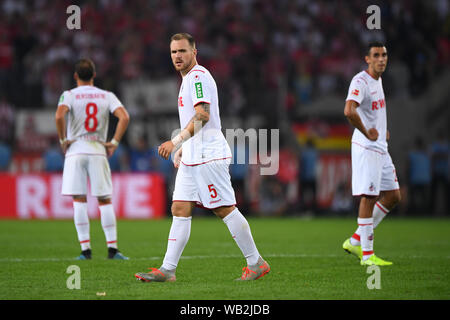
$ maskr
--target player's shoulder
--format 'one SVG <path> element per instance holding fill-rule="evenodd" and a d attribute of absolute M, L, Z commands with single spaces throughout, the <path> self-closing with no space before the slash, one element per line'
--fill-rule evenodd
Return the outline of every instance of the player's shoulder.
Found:
<path fill-rule="evenodd" d="M 73 89 L 69 89 L 64 91 L 63 91 L 61 95 L 60 96 L 58 103 L 59 105 L 66 104 L 70 104 L 71 99 L 73 94 Z"/>
<path fill-rule="evenodd" d="M 204 67 L 200 65 L 196 65 L 188 72 L 187 76 L 191 79 L 196 80 L 205 80 L 210 79 L 208 80 L 213 80 L 212 76 L 208 70 Z"/>
<path fill-rule="evenodd" d="M 358 73 L 353 77 L 351 82 L 354 84 L 359 84 L 365 86 L 369 85 L 370 78 L 369 80 L 370 75 L 365 71 L 362 71 Z"/>

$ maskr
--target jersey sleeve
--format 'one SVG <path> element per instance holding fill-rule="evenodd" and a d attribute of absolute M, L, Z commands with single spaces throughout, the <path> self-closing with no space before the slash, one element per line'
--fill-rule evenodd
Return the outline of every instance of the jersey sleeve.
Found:
<path fill-rule="evenodd" d="M 199 71 L 194 71 L 191 76 L 190 82 L 190 86 L 192 101 L 194 108 L 198 104 L 202 102 L 211 104 L 211 87 L 209 83 L 209 79 L 207 77 L 203 72 Z"/>
<path fill-rule="evenodd" d="M 109 109 L 111 113 L 115 113 L 113 112 L 119 107 L 124 106 L 114 93 L 110 92 L 108 92 Z"/>
<path fill-rule="evenodd" d="M 354 100 L 355 101 L 359 104 L 363 101 L 366 91 L 367 86 L 364 81 L 360 78 L 353 78 L 351 82 L 346 100 L 346 101 L 350 100 Z"/>
<path fill-rule="evenodd" d="M 58 107 L 62 105 L 64 105 L 68 106 L 69 110 L 72 108 L 72 99 L 73 101 L 72 95 L 70 91 L 64 91 L 60 97 L 58 104 Z"/>

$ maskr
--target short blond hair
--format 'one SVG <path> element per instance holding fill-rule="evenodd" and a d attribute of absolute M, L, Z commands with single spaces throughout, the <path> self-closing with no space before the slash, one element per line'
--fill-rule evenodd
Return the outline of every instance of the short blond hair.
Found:
<path fill-rule="evenodd" d="M 173 35 L 172 36 L 170 40 L 172 40 L 169 42 L 185 39 L 189 42 L 190 46 L 195 49 L 195 47 L 196 47 L 194 38 L 188 33 L 177 33 Z"/>

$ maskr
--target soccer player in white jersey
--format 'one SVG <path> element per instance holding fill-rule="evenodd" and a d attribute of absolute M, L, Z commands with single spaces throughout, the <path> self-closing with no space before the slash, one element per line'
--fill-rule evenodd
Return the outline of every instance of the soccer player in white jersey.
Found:
<path fill-rule="evenodd" d="M 397 205 L 400 200 L 399 184 L 397 179 L 394 165 L 388 151 L 389 132 L 387 128 L 386 117 L 386 105 L 381 76 L 385 70 L 388 58 L 386 47 L 381 43 L 375 42 L 369 44 L 365 58 L 368 68 L 354 76 L 351 82 L 346 101 L 344 113 L 348 120 L 355 128 L 352 138 L 351 154 L 352 166 L 352 190 L 353 196 L 360 196 L 359 214 L 357 219 L 358 227 L 352 237 L 346 240 L 343 245 L 344 250 L 358 257 L 361 265 L 391 265 L 392 263 L 377 257 L 373 251 L 374 230 L 384 217 Z"/>
<path fill-rule="evenodd" d="M 65 158 L 63 174 L 62 195 L 71 195 L 73 199 L 74 215 L 74 220 L 82 252 L 78 259 L 91 259 L 91 252 L 88 214 L 87 207 L 87 183 L 89 178 L 91 192 L 98 200 L 101 217 L 101 222 L 106 238 L 109 259 L 128 260 L 118 251 L 117 243 L 116 216 L 111 202 L 112 190 L 111 171 L 106 157 L 112 155 L 116 149 L 128 126 L 129 116 L 123 105 L 113 93 L 94 87 L 95 65 L 90 59 L 81 59 L 76 63 L 74 77 L 77 84 L 76 88 L 64 92 L 61 96 L 55 116 L 57 131 Z M 119 119 L 113 138 L 110 142 L 106 142 L 109 118 L 109 112 Z M 66 132 L 65 114 L 68 115 Z"/>
<path fill-rule="evenodd" d="M 215 81 L 207 69 L 197 64 L 196 56 L 197 52 L 194 40 L 190 34 L 180 33 L 172 36 L 170 43 L 171 58 L 175 69 L 181 73 L 182 82 L 178 98 L 178 107 L 182 131 L 171 140 L 164 142 L 158 149 L 159 154 L 166 159 L 179 147 L 174 156 L 174 166 L 178 168 L 173 195 L 172 212 L 173 218 L 168 240 L 167 250 L 162 265 L 159 269 L 153 268 L 151 272 L 134 274 L 136 278 L 145 282 L 158 281 L 175 281 L 175 272 L 180 258 L 190 236 L 192 211 L 196 204 L 212 210 L 227 226 L 231 234 L 247 261 L 247 266 L 243 268 L 243 272 L 239 280 L 256 280 L 267 274 L 270 270 L 268 263 L 260 256 L 253 239 L 249 225 L 246 219 L 235 206 L 236 202 L 229 174 L 229 165 L 231 161 L 231 151 L 221 129 L 217 89 Z"/>

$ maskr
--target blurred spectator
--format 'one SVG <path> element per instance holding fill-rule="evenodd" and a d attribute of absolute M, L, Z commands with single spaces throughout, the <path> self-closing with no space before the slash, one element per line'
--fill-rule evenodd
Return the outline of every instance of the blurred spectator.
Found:
<path fill-rule="evenodd" d="M 157 153 L 155 154 L 154 150 L 148 146 L 147 140 L 145 136 L 140 136 L 137 140 L 135 147 L 131 147 L 130 152 L 130 170 L 133 172 L 147 172 L 156 171 L 158 164 Z"/>
<path fill-rule="evenodd" d="M 449 206 L 449 197 L 450 193 L 449 184 L 449 154 L 450 150 L 449 146 L 449 142 L 444 130 L 441 130 L 438 134 L 437 138 L 431 145 L 432 173 L 431 196 L 431 203 L 432 213 L 441 215 L 444 214 L 448 214 Z"/>
<path fill-rule="evenodd" d="M 125 172 L 129 170 L 128 155 L 128 151 L 126 147 L 121 144 L 120 143 L 118 147 L 112 156 L 108 158 L 109 163 L 111 171 L 112 172 Z"/>
<path fill-rule="evenodd" d="M 62 172 L 64 165 L 64 156 L 62 153 L 60 145 L 58 139 L 53 139 L 51 144 L 49 148 L 45 151 L 43 155 L 44 165 L 44 170 L 47 172 Z"/>
<path fill-rule="evenodd" d="M 319 155 L 312 138 L 308 138 L 304 147 L 301 152 L 300 165 L 300 205 L 302 210 L 316 211 L 317 197 L 316 193 L 317 165 Z"/>
<path fill-rule="evenodd" d="M 230 171 L 232 184 L 235 191 L 236 200 L 238 208 L 242 208 L 243 212 L 248 212 L 249 206 L 247 202 L 246 191 L 246 185 L 245 181 L 248 176 L 249 156 L 249 151 L 245 144 L 240 144 L 234 143 L 233 157 L 230 166 Z M 241 156 L 245 154 L 245 158 Z"/>
<path fill-rule="evenodd" d="M 413 149 L 409 152 L 408 159 L 408 179 L 409 193 L 408 200 L 409 198 L 408 212 L 415 213 L 426 214 L 430 207 L 429 204 L 429 189 L 431 181 L 431 160 L 427 152 L 422 138 L 416 137 Z"/>
<path fill-rule="evenodd" d="M 281 184 L 282 190 L 287 203 L 290 206 L 286 209 L 290 212 L 284 212 L 286 213 L 294 213 L 293 209 L 294 211 L 298 201 L 298 190 L 299 162 L 299 158 L 295 148 L 291 146 L 285 146 L 280 148 L 279 155 L 279 167 L 277 175 L 275 176 Z"/>
<path fill-rule="evenodd" d="M 11 145 L 14 139 L 14 135 L 15 115 L 13 106 L 7 101 L 5 96 L 0 93 L 0 141 L 5 143 Z"/>
<path fill-rule="evenodd" d="M 48 146 L 48 138 L 40 134 L 39 133 L 36 128 L 35 117 L 32 115 L 28 115 L 27 119 L 25 123 L 25 127 L 22 134 L 17 138 L 16 143 L 18 150 L 25 152 L 43 152 Z"/>
<path fill-rule="evenodd" d="M 353 199 L 351 191 L 351 186 L 346 186 L 346 184 L 342 183 L 336 188 L 333 198 L 331 209 L 333 212 L 342 213 L 348 213 L 352 211 L 353 207 Z"/>
<path fill-rule="evenodd" d="M 285 196 L 285 191 L 282 184 L 279 180 L 272 176 L 263 176 L 263 181 L 261 184 L 261 195 L 258 214 L 265 216 L 270 215 L 279 216 L 283 215 L 288 207 L 288 203 Z"/>
<path fill-rule="evenodd" d="M 10 168 L 9 167 L 11 160 L 11 149 L 8 145 L 3 143 L 0 140 L 0 171 L 6 171 Z"/>

